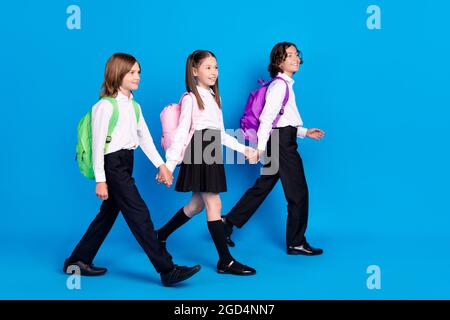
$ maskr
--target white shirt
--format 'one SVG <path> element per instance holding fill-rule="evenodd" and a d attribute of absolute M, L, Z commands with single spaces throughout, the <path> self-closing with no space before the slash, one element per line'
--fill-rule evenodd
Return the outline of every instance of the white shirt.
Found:
<path fill-rule="evenodd" d="M 204 110 L 199 110 L 199 114 L 197 122 L 194 125 L 194 130 L 212 129 L 221 130 L 221 143 L 227 147 L 244 154 L 245 149 L 245 145 L 238 142 L 236 138 L 231 136 L 225 132 L 222 111 L 219 107 L 215 99 L 213 91 L 197 86 L 197 89 L 204 105 Z M 181 105 L 181 111 L 179 124 L 174 135 L 173 141 L 170 147 L 166 152 L 167 166 L 169 170 L 173 172 L 177 164 L 190 130 L 192 122 L 193 99 L 190 95 L 186 95 L 182 100 Z"/>
<path fill-rule="evenodd" d="M 113 108 L 111 103 L 102 99 L 94 105 L 92 109 L 92 132 L 93 166 L 96 182 L 106 182 L 104 167 L 104 155 L 123 149 L 135 149 L 140 145 L 145 154 L 157 168 L 164 163 L 155 146 L 151 135 L 145 121 L 140 107 L 140 115 L 139 122 L 137 124 L 135 110 L 132 104 L 132 100 L 133 96 L 127 97 L 119 91 L 116 98 L 119 112 L 117 124 L 112 133 L 111 137 L 111 141 L 108 145 L 106 153 L 104 153 L 104 148 L 108 130 L 109 121 L 112 115 Z"/>
<path fill-rule="evenodd" d="M 286 83 L 283 81 L 278 79 L 273 81 L 269 86 L 266 93 L 266 102 L 259 119 L 260 123 L 257 134 L 258 138 L 258 149 L 265 150 L 267 142 L 269 139 L 272 129 L 273 122 L 280 111 L 286 92 Z M 295 98 L 295 94 L 293 90 L 293 84 L 296 82 L 290 77 L 283 73 L 279 73 L 278 76 L 286 80 L 289 88 L 289 99 L 284 109 L 284 113 L 280 118 L 276 126 L 277 128 L 292 126 L 297 127 L 297 136 L 303 138 L 306 136 L 307 128 L 303 127 L 303 123 L 296 104 Z"/>

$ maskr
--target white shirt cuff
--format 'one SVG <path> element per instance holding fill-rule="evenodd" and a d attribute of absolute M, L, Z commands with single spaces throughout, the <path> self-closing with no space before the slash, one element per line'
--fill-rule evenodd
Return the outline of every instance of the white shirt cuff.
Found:
<path fill-rule="evenodd" d="M 166 163 L 167 168 L 173 173 L 173 172 L 175 169 L 178 163 L 177 162 L 177 161 L 172 160 L 168 160 Z"/>
<path fill-rule="evenodd" d="M 155 159 L 153 163 L 154 164 L 156 168 L 158 168 L 162 165 L 165 164 L 161 157 L 157 157 L 160 159 Z"/>
<path fill-rule="evenodd" d="M 100 182 L 106 182 L 106 179 L 104 170 L 100 170 L 96 171 L 94 175 L 95 175 L 95 180 L 97 183 Z"/>
<path fill-rule="evenodd" d="M 245 152 L 245 150 L 246 146 L 240 143 L 238 145 L 237 143 L 236 150 L 237 151 L 240 153 L 244 154 Z"/>
<path fill-rule="evenodd" d="M 299 128 L 298 126 L 297 132 L 297 136 L 301 138 L 304 138 L 306 136 L 307 132 L 308 129 L 304 127 L 300 126 Z"/>

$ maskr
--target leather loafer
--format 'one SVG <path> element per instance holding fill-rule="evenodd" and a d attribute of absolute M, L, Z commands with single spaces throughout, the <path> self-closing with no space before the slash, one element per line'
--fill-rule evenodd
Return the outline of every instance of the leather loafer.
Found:
<path fill-rule="evenodd" d="M 198 265 L 191 267 L 181 266 L 175 265 L 170 271 L 166 272 L 160 274 L 162 284 L 165 286 L 170 286 L 183 281 L 186 280 L 191 277 L 199 271 L 200 271 L 201 267 L 202 266 Z"/>
<path fill-rule="evenodd" d="M 223 219 L 224 219 L 223 217 L 222 221 L 223 224 L 226 237 L 226 241 L 227 245 L 231 247 L 235 247 L 235 244 L 231 238 L 232 237 L 230 237 L 233 231 L 233 226 L 228 223 L 226 223 Z"/>
<path fill-rule="evenodd" d="M 244 275 L 252 275 L 256 274 L 256 270 L 255 269 L 248 266 L 244 265 L 239 262 L 235 260 L 229 264 L 225 264 L 220 261 L 218 262 L 217 267 L 217 272 L 223 274 Z"/>
<path fill-rule="evenodd" d="M 310 256 L 321 255 L 323 252 L 323 250 L 319 248 L 314 248 L 309 245 L 310 244 L 306 242 L 302 245 L 298 246 L 289 246 L 287 250 L 287 254 L 292 255 L 303 255 Z"/>
<path fill-rule="evenodd" d="M 96 267 L 92 264 L 87 264 L 81 261 L 70 262 L 67 258 L 64 263 L 63 272 L 67 274 L 72 274 L 75 272 L 68 272 L 68 268 L 72 266 L 76 267 L 80 270 L 80 274 L 83 276 L 99 276 L 103 275 L 107 272 L 107 268 Z"/>

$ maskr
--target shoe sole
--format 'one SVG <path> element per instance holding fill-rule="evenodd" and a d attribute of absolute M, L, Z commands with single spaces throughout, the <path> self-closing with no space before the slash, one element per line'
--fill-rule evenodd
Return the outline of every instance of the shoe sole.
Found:
<path fill-rule="evenodd" d="M 290 255 L 297 255 L 312 256 L 316 256 L 324 254 L 322 253 L 324 252 L 318 253 L 310 253 L 294 251 L 287 251 L 287 254 Z"/>
<path fill-rule="evenodd" d="M 91 277 L 95 277 L 105 275 L 107 271 L 104 272 L 92 274 L 88 274 L 81 272 L 81 276 Z M 70 273 L 66 271 L 63 270 L 64 273 L 68 275 L 75 275 L 75 273 Z"/>
<path fill-rule="evenodd" d="M 249 276 L 257 274 L 255 273 L 257 272 L 243 273 L 238 273 L 240 274 L 225 271 L 223 270 L 217 269 L 217 273 L 222 274 L 227 274 L 241 276 Z"/>

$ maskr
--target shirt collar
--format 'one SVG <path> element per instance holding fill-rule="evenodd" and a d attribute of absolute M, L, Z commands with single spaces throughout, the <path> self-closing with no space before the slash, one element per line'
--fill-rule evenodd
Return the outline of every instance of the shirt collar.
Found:
<path fill-rule="evenodd" d="M 279 72 L 277 76 L 282 78 L 288 82 L 288 83 L 292 85 L 296 82 L 293 79 L 284 73 Z"/>
<path fill-rule="evenodd" d="M 132 100 L 133 99 L 133 95 L 131 92 L 130 97 L 128 97 L 125 95 L 119 90 L 117 94 L 116 99 L 118 101 L 127 102 Z"/>
<path fill-rule="evenodd" d="M 200 95 L 204 97 L 208 96 L 209 95 L 215 96 L 213 95 L 215 95 L 213 90 L 210 88 L 209 90 L 199 86 L 197 86 L 197 89 Z"/>

